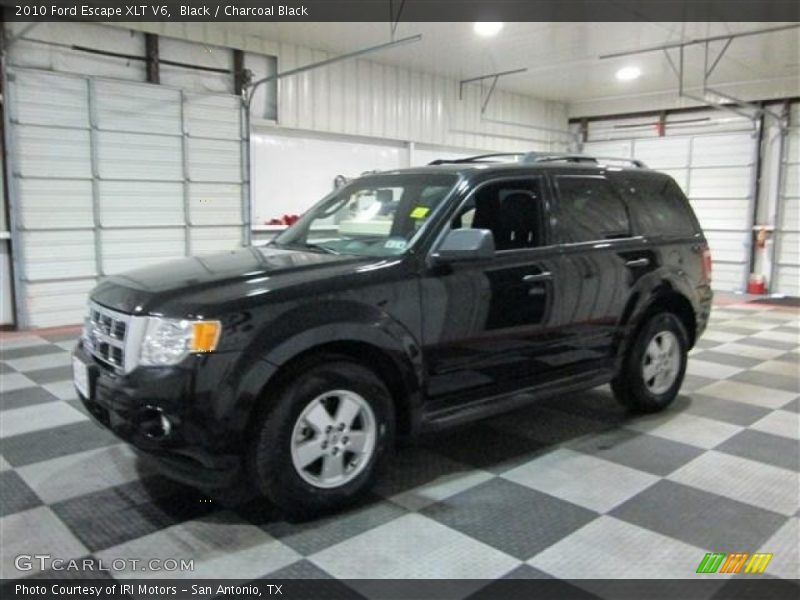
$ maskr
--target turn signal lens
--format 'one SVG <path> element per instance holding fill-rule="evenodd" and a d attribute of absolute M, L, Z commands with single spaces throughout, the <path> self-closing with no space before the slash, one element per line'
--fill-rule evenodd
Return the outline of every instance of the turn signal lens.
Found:
<path fill-rule="evenodd" d="M 191 352 L 210 352 L 215 350 L 220 336 L 221 328 L 221 323 L 218 321 L 198 321 L 193 323 L 193 334 L 191 344 Z"/>

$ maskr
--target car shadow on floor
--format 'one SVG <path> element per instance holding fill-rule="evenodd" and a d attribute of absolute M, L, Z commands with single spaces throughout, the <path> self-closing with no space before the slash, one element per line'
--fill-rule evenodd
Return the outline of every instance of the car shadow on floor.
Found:
<path fill-rule="evenodd" d="M 615 445 L 645 434 L 625 427 L 638 420 L 653 417 L 632 415 L 616 402 L 608 387 L 604 386 L 584 392 L 537 401 L 526 407 L 453 429 L 423 435 L 413 442 L 402 444 L 393 452 L 377 482 L 374 491 L 352 506 L 329 514 L 306 517 L 287 516 L 266 500 L 240 489 L 221 491 L 201 491 L 173 482 L 167 482 L 160 476 L 143 476 L 153 470 L 142 467 L 142 483 L 152 496 L 153 502 L 177 519 L 196 518 L 218 510 L 232 510 L 246 521 L 267 528 L 312 527 L 336 518 L 345 518 L 369 511 L 389 501 L 412 510 L 417 509 L 412 491 L 425 486 L 444 484 L 477 474 L 486 477 L 497 475 L 563 447 L 590 448 L 590 452 L 612 450 Z M 668 419 L 685 411 L 693 403 L 690 395 L 680 395 L 669 409 L 659 415 L 659 419 Z"/>

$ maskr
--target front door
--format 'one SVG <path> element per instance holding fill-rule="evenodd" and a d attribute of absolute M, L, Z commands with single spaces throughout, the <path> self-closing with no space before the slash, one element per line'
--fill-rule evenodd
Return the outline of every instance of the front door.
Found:
<path fill-rule="evenodd" d="M 466 261 L 436 266 L 422 280 L 423 331 L 427 370 L 429 410 L 443 409 L 482 396 L 488 388 L 497 393 L 533 386 L 547 378 L 551 369 L 547 350 L 559 341 L 555 306 L 561 280 L 558 273 L 559 251 L 550 241 L 547 191 L 541 178 L 533 176 L 490 182 L 478 187 L 456 212 L 451 224 L 452 228 L 468 227 L 492 230 L 497 251 L 494 259 L 474 262 Z"/>

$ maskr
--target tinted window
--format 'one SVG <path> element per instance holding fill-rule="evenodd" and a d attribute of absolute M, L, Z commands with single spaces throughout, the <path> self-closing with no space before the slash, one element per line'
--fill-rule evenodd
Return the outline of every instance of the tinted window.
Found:
<path fill-rule="evenodd" d="M 564 176 L 556 178 L 559 194 L 559 220 L 561 233 L 565 242 L 580 242 L 612 239 L 630 236 L 629 221 L 625 206 L 608 181 L 602 177 L 578 176 Z"/>
<path fill-rule="evenodd" d="M 492 231 L 497 251 L 520 249 L 545 245 L 544 228 L 544 205 L 541 192 L 541 182 L 537 179 L 529 180 L 513 180 L 487 184 L 477 190 L 469 200 L 459 211 L 452 223 L 453 228 L 465 228 L 488 229 Z"/>
<path fill-rule="evenodd" d="M 650 235 L 692 236 L 695 232 L 695 222 L 687 199 L 677 184 L 669 177 L 629 177 L 622 181 L 622 192 L 629 200 L 628 204 L 643 233 Z"/>

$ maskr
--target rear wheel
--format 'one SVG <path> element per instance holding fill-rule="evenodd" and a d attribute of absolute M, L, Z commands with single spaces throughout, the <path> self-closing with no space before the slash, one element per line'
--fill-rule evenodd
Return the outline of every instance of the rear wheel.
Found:
<path fill-rule="evenodd" d="M 393 440 L 394 426 L 390 394 L 381 380 L 370 370 L 355 362 L 333 357 L 308 369 L 283 388 L 273 410 L 267 414 L 257 432 L 250 463 L 250 469 L 256 488 L 281 508 L 293 514 L 302 515 L 316 514 L 343 506 L 354 501 L 371 487 L 383 459 Z"/>
<path fill-rule="evenodd" d="M 640 330 L 627 355 L 620 371 L 612 382 L 612 389 L 618 401 L 630 409 L 641 412 L 655 412 L 666 408 L 676 397 L 683 381 L 687 362 L 688 338 L 684 327 L 679 319 L 672 313 L 664 312 L 656 314 L 649 319 Z"/>

